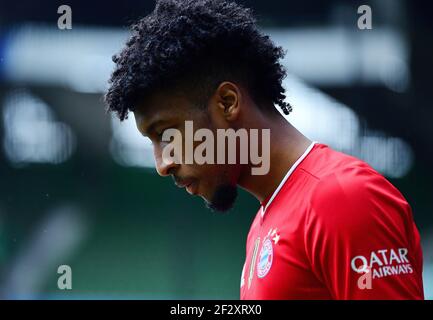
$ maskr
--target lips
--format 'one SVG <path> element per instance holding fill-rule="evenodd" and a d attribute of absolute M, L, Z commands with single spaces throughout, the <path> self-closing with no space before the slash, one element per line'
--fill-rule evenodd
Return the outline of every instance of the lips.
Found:
<path fill-rule="evenodd" d="M 191 180 L 183 180 L 185 181 L 176 180 L 175 184 L 176 184 L 177 187 L 182 188 L 188 187 L 193 181 Z"/>
<path fill-rule="evenodd" d="M 177 177 L 173 176 L 173 180 L 174 180 L 176 186 L 180 188 L 185 188 L 189 186 L 194 183 L 194 179 L 190 178 L 191 179 L 181 179 Z"/>
<path fill-rule="evenodd" d="M 186 189 L 189 194 L 193 195 L 197 194 L 197 183 L 195 182 L 190 183 L 187 187 L 186 185 Z"/>
<path fill-rule="evenodd" d="M 175 183 L 177 187 L 182 188 L 186 188 L 187 192 L 192 195 L 196 194 L 196 185 L 195 181 L 191 179 L 185 180 L 177 180 L 177 178 Z"/>

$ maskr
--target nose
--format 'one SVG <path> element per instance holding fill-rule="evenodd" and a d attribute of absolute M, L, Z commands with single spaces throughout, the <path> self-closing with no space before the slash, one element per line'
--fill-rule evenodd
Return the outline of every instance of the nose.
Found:
<path fill-rule="evenodd" d="M 175 159 L 165 157 L 164 159 L 161 152 L 158 147 L 154 149 L 154 154 L 156 170 L 159 175 L 163 177 L 168 176 L 173 172 L 174 168 L 178 166 L 174 160 Z"/>

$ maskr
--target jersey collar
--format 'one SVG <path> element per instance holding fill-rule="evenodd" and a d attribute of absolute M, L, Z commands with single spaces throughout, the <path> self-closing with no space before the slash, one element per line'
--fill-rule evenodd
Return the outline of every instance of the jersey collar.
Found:
<path fill-rule="evenodd" d="M 291 167 L 282 180 L 274 192 L 269 198 L 262 202 L 261 207 L 261 215 L 262 221 L 267 209 L 270 205 L 281 189 L 285 183 L 297 167 L 311 151 L 317 142 L 313 141 L 304 152 Z"/>

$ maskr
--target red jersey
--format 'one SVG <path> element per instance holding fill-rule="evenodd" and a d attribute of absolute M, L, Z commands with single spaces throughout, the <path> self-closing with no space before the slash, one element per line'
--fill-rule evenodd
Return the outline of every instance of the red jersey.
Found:
<path fill-rule="evenodd" d="M 262 204 L 251 226 L 246 243 L 246 257 L 241 278 L 241 299 L 423 299 L 422 270 L 422 255 L 419 233 L 414 223 L 410 206 L 400 192 L 381 175 L 364 162 L 355 158 L 333 150 L 324 144 L 313 143 L 290 169 L 277 189 L 267 202 Z"/>

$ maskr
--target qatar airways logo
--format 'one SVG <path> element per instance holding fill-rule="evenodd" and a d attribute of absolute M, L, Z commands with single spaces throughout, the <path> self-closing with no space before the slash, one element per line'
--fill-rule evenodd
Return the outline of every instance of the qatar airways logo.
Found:
<path fill-rule="evenodd" d="M 413 269 L 407 257 L 408 252 L 408 248 L 398 248 L 397 250 L 391 249 L 384 249 L 370 252 L 370 255 L 366 256 L 359 255 L 354 257 L 351 261 L 351 266 L 352 270 L 363 275 L 361 280 L 365 281 L 366 285 L 361 285 L 358 283 L 361 289 L 371 289 L 371 281 L 368 285 L 370 279 L 374 279 L 403 274 L 409 274 L 413 273 Z"/>

